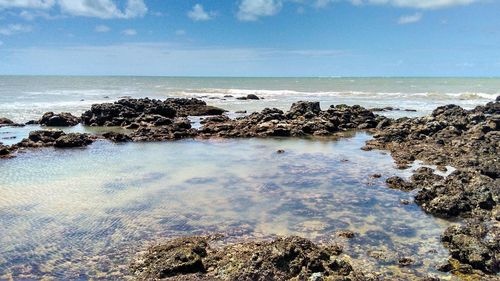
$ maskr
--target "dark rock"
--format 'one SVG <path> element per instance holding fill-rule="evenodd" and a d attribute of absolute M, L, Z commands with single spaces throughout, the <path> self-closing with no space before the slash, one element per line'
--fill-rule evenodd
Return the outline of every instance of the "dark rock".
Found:
<path fill-rule="evenodd" d="M 11 120 L 7 118 L 0 117 L 0 125 L 11 125 L 15 123 Z"/>
<path fill-rule="evenodd" d="M 39 130 L 30 132 L 28 138 L 23 140 L 15 146 L 22 147 L 30 147 L 37 148 L 35 147 L 53 146 L 56 140 L 66 134 L 61 130 Z"/>
<path fill-rule="evenodd" d="M 355 233 L 353 231 L 347 230 L 341 230 L 336 232 L 337 236 L 344 238 L 346 238 L 350 239 L 355 237 Z"/>
<path fill-rule="evenodd" d="M 8 146 L 7 146 L 0 144 L 0 157 L 4 157 L 10 154 L 11 152 Z"/>
<path fill-rule="evenodd" d="M 500 238 L 500 227 L 493 222 L 485 221 L 472 220 L 467 221 L 465 225 L 454 225 L 449 227 L 442 236 L 442 240 L 449 249 L 452 257 L 463 263 L 471 266 L 475 269 L 478 269 L 490 273 L 498 273 L 500 269 Z"/>
<path fill-rule="evenodd" d="M 249 94 L 245 97 L 249 100 L 258 100 L 260 99 L 257 95 L 253 94 Z"/>
<path fill-rule="evenodd" d="M 196 99 L 176 98 L 167 99 L 163 101 L 159 100 L 145 98 L 143 99 L 122 99 L 114 103 L 105 103 L 92 105 L 91 110 L 85 112 L 82 116 L 82 120 L 85 125 L 96 126 L 129 126 L 133 123 L 139 123 L 144 122 L 153 126 L 161 126 L 170 124 L 169 120 L 178 117 L 194 116 L 215 115 L 221 115 L 226 111 L 219 108 L 206 105 L 204 101 Z"/>
<path fill-rule="evenodd" d="M 282 154 L 286 152 L 284 151 L 286 150 L 281 149 L 277 150 L 277 152 L 278 154 Z"/>
<path fill-rule="evenodd" d="M 241 97 L 238 97 L 235 99 L 240 100 L 245 100 L 249 99 L 245 96 Z"/>
<path fill-rule="evenodd" d="M 297 237 L 280 238 L 269 242 L 256 242 L 240 243 L 216 249 L 209 247 L 207 238 L 192 237 L 176 239 L 165 244 L 150 248 L 146 254 L 132 263 L 131 268 L 135 275 L 142 280 L 160 279 L 165 277 L 178 276 L 184 278 L 190 278 L 188 274 L 194 274 L 204 280 L 218 279 L 227 280 L 255 280 L 259 281 L 270 280 L 305 280 L 322 276 L 328 276 L 334 280 L 368 280 L 360 273 L 355 271 L 347 260 L 337 257 L 342 252 L 337 245 L 317 245 L 308 240 Z"/>
<path fill-rule="evenodd" d="M 372 174 L 371 177 L 374 178 L 380 178 L 383 176 L 380 174 Z"/>
<path fill-rule="evenodd" d="M 404 191 L 410 191 L 416 188 L 415 187 L 415 186 L 408 182 L 407 182 L 400 177 L 396 176 L 392 176 L 394 177 L 391 177 L 386 180 L 386 184 L 387 184 L 389 188 L 394 189 L 398 189 Z"/>
<path fill-rule="evenodd" d="M 107 132 L 102 135 L 105 139 L 106 139 L 110 140 L 114 142 L 119 142 L 117 143 L 132 141 L 132 138 L 126 134 L 114 132 Z"/>
<path fill-rule="evenodd" d="M 64 148 L 83 147 L 89 145 L 93 142 L 93 139 L 88 134 L 76 133 L 70 133 L 59 137 L 55 142 L 53 147 Z"/>
<path fill-rule="evenodd" d="M 38 122 L 41 125 L 48 126 L 61 127 L 74 126 L 80 123 L 80 119 L 79 118 L 74 116 L 70 113 L 65 112 L 57 114 L 56 114 L 52 112 L 46 112 Z"/>

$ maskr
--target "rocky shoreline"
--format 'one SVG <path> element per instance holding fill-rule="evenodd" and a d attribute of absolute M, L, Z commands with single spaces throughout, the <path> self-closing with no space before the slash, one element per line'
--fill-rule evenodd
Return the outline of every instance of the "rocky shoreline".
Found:
<path fill-rule="evenodd" d="M 222 109 L 210 106 L 198 99 L 168 99 L 164 101 L 145 99 L 123 99 L 114 103 L 96 104 L 80 117 L 65 113 L 45 113 L 40 120 L 32 122 L 45 126 L 74 126 L 80 123 L 89 126 L 122 127 L 130 133 L 107 132 L 101 135 L 70 133 L 52 129 L 31 132 L 28 138 L 12 146 L 0 145 L 0 157 L 13 157 L 18 150 L 41 147 L 69 148 L 86 146 L 99 139 L 107 139 L 115 142 L 138 141 L 162 141 L 189 138 L 225 138 L 326 136 L 348 130 L 369 130 L 374 138 L 365 145 L 364 150 L 379 149 L 389 151 L 400 168 L 406 168 L 417 159 L 445 171 L 449 165 L 456 169 L 445 177 L 437 175 L 431 168 L 418 168 L 409 181 L 394 177 L 387 179 L 388 187 L 408 191 L 415 190 L 415 203 L 431 215 L 448 219 L 458 219 L 460 224 L 449 227 L 442 235 L 442 241 L 450 252 L 449 262 L 439 266 L 439 270 L 474 280 L 496 280 L 500 269 L 500 207 L 498 203 L 500 195 L 500 96 L 494 101 L 471 110 L 452 105 L 437 108 L 430 116 L 411 118 L 392 119 L 374 114 L 374 110 L 369 110 L 359 106 L 336 105 L 322 111 L 318 102 L 296 102 L 287 112 L 277 109 L 268 109 L 234 119 L 227 117 Z M 280 238 L 274 241 L 241 243 L 219 248 L 211 247 L 212 237 L 188 237 L 176 239 L 151 248 L 130 265 L 139 280 L 163 279 L 178 280 L 376 280 L 376 276 L 364 275 L 354 267 L 335 245 L 317 245 L 305 239 L 294 237 Z M 206 116 L 199 129 L 193 128 L 187 116 Z M 3 117 L 1 124 L 6 126 L 19 125 Z M 416 280 L 439 280 L 431 277 Z"/>

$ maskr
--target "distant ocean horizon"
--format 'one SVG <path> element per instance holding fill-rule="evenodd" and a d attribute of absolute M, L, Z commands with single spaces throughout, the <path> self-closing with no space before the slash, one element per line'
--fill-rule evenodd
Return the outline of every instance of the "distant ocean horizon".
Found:
<path fill-rule="evenodd" d="M 500 78 L 494 77 L 217 77 L 173 76 L 78 76 L 26 75 L 0 75 L 0 115 L 21 122 L 39 118 L 45 111 L 63 111 L 80 114 L 94 103 L 108 102 L 125 97 L 147 97 L 159 99 L 175 97 L 200 98 L 213 105 L 222 107 L 230 111 L 244 110 L 251 111 L 261 110 L 266 107 L 274 107 L 286 110 L 294 102 L 300 100 L 320 101 L 323 109 L 333 104 L 357 104 L 367 107 L 395 107 L 403 110 L 386 113 L 395 116 L 428 114 L 437 106 L 452 103 L 457 104 L 465 108 L 471 108 L 495 99 L 500 93 Z M 235 97 L 255 94 L 263 99 L 257 101 L 240 101 Z M 416 113 L 407 113 L 404 109 L 416 110 Z"/>

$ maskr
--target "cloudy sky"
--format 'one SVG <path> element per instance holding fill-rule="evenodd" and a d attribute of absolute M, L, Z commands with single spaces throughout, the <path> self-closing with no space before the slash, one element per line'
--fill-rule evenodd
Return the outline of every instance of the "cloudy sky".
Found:
<path fill-rule="evenodd" d="M 500 1 L 494 0 L 197 0 L 0 0 L 0 74 L 89 75 L 159 75 L 182 76 L 500 76 Z"/>

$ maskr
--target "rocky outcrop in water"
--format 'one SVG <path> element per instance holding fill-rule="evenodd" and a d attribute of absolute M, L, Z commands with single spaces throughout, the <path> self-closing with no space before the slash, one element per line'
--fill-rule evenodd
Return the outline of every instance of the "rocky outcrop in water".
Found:
<path fill-rule="evenodd" d="M 7 157 L 10 153 L 11 152 L 9 147 L 4 145 L 0 143 L 0 157 Z"/>
<path fill-rule="evenodd" d="M 391 121 L 389 125 L 378 129 L 373 140 L 368 142 L 365 149 L 377 148 L 390 150 L 392 155 L 399 164 L 407 165 L 416 160 L 440 166 L 450 165 L 458 169 L 446 177 L 436 176 L 430 168 L 421 168 L 414 174 L 409 182 L 398 181 L 396 185 L 420 189 L 415 196 L 415 202 L 427 212 L 436 216 L 447 218 L 461 217 L 474 219 L 474 223 L 468 223 L 462 226 L 451 226 L 443 236 L 455 260 L 463 263 L 462 268 L 478 269 L 490 273 L 498 273 L 499 255 L 498 245 L 485 244 L 485 237 L 496 237 L 498 243 L 498 227 L 490 227 L 499 224 L 500 172 L 500 104 L 498 100 L 469 111 L 455 105 L 439 106 L 430 116 L 415 118 L 403 118 Z"/>
<path fill-rule="evenodd" d="M 222 118 L 204 120 L 200 133 L 206 137 L 256 137 L 279 136 L 329 135 L 339 131 L 351 129 L 364 129 L 375 128 L 384 117 L 375 116 L 373 113 L 360 106 L 352 106 L 342 105 L 332 106 L 325 111 L 322 111 L 318 102 L 305 102 L 301 101 L 293 104 L 289 111 L 285 112 L 275 108 L 271 109 L 267 108 L 260 112 L 253 113 L 247 116 L 234 119 Z"/>
<path fill-rule="evenodd" d="M 468 219 L 464 225 L 455 225 L 448 228 L 442 236 L 442 240 L 450 251 L 452 258 L 464 264 L 470 265 L 471 268 L 481 270 L 490 273 L 498 273 L 500 270 L 500 227 L 497 221 L 479 221 L 476 219 Z M 460 273 L 469 273 L 471 270 L 467 267 L 452 267 L 455 263 L 452 259 L 450 270 L 463 271 Z"/>
<path fill-rule="evenodd" d="M 48 147 L 52 146 L 61 148 L 80 147 L 86 146 L 92 143 L 95 138 L 88 134 L 76 133 L 71 133 L 67 134 L 60 130 L 39 130 L 30 132 L 28 138 L 24 139 L 13 147 L 18 148 L 31 148 Z"/>
<path fill-rule="evenodd" d="M 143 255 L 134 260 L 131 265 L 132 272 L 136 275 L 138 280 L 252 280 L 353 280 L 374 280 L 355 271 L 347 258 L 340 257 L 341 249 L 338 245 L 317 245 L 306 239 L 295 237 L 280 238 L 269 242 L 253 242 L 234 244 L 220 248 L 210 247 L 210 240 L 205 237 L 190 237 L 175 239 L 161 245 L 152 247 Z"/>
<path fill-rule="evenodd" d="M 74 116 L 70 113 L 64 112 L 56 114 L 52 112 L 46 112 L 38 122 L 41 125 L 45 126 L 62 127 L 75 126 L 80 123 L 80 119 L 78 117 Z"/>
<path fill-rule="evenodd" d="M 15 123 L 11 120 L 7 118 L 1 117 L 0 118 L 0 125 L 11 125 Z"/>
<path fill-rule="evenodd" d="M 116 102 L 112 103 L 94 104 L 89 111 L 82 114 L 82 121 L 85 125 L 94 126 L 120 126 L 124 127 L 133 124 L 137 127 L 143 125 L 149 124 L 158 126 L 168 124 L 172 118 L 178 117 L 212 115 L 219 115 L 226 112 L 222 109 L 206 105 L 204 101 L 196 99 L 173 98 L 164 100 L 164 101 L 146 98 L 141 99 L 122 99 Z"/>

